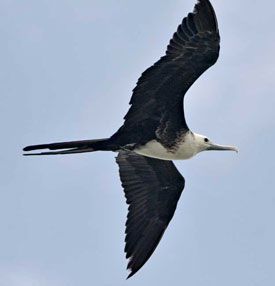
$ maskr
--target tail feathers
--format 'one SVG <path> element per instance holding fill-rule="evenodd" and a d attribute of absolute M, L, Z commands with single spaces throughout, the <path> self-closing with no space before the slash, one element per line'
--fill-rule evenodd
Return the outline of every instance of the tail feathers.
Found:
<path fill-rule="evenodd" d="M 45 144 L 27 146 L 22 150 L 27 152 L 30 151 L 43 149 L 54 150 L 60 150 L 62 151 L 48 152 L 49 151 L 38 153 L 26 153 L 22 154 L 25 156 L 44 155 L 56 155 L 71 154 L 89 152 L 97 151 L 102 150 L 112 150 L 108 145 L 109 140 L 107 137 L 106 139 L 88 140 L 78 141 L 64 142 Z M 66 150 L 61 150 L 63 149 L 68 149 Z"/>
<path fill-rule="evenodd" d="M 79 148 L 74 148 L 76 149 L 72 149 L 61 151 L 48 152 L 32 153 L 25 153 L 22 155 L 27 156 L 32 156 L 49 155 L 59 155 L 72 154 L 83 153 L 96 151 L 94 149 L 90 148 L 83 149 Z"/>

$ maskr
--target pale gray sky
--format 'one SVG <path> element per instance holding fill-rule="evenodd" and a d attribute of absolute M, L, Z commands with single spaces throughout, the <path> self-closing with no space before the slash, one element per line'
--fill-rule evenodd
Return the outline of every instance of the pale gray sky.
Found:
<path fill-rule="evenodd" d="M 0 196 L 0 286 L 72 286 L 87 285 L 112 286 L 129 285 L 248 286 L 275 285 L 274 263 L 275 169 L 274 143 L 275 118 L 274 114 L 275 34 L 274 29 L 275 1 L 226 1 L 212 0 L 218 17 L 222 41 L 220 58 L 217 64 L 200 78 L 189 92 L 185 102 L 188 122 L 193 131 L 204 134 L 219 143 L 238 145 L 240 154 L 207 152 L 189 161 L 178 162 L 177 166 L 186 179 L 186 187 L 173 220 L 154 255 L 137 275 L 126 282 L 126 262 L 123 251 L 124 229 L 126 206 L 113 153 L 98 153 L 61 157 L 25 158 L 21 156 L 21 148 L 25 145 L 58 141 L 107 137 L 121 125 L 123 116 L 127 110 L 132 88 L 140 74 L 163 54 L 170 38 L 183 17 L 194 8 L 195 0 L 158 1 L 94 0 L 67 1 L 25 0 L 0 0 L 1 63 L 0 72 L 1 171 Z"/>

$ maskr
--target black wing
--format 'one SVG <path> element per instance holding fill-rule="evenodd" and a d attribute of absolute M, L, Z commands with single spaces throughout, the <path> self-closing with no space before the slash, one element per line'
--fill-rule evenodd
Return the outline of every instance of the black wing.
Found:
<path fill-rule="evenodd" d="M 220 45 L 219 47 L 220 39 L 216 16 L 213 8 L 208 0 L 199 0 L 195 6 L 194 11 L 184 18 L 170 42 L 167 49 L 165 56 L 144 72 L 138 81 L 137 85 L 134 90 L 130 103 L 131 107 L 125 117 L 124 125 L 113 135 L 113 139 L 117 139 L 121 145 L 133 143 L 146 143 L 150 140 L 156 138 L 156 132 L 160 137 L 164 131 L 171 141 L 172 138 L 178 130 L 184 129 L 189 130 L 185 121 L 183 107 L 183 98 L 186 92 L 201 74 L 214 64 L 218 60 Z"/>
<path fill-rule="evenodd" d="M 132 276 L 143 266 L 153 253 L 174 214 L 185 183 L 184 179 L 178 171 L 172 161 L 166 161 L 142 156 L 132 152 L 121 151 L 116 159 L 119 166 L 120 177 L 127 201 L 129 205 L 126 226 L 125 250 L 126 254 L 126 258 L 130 259 L 127 267 L 131 272 L 128 278 Z"/>

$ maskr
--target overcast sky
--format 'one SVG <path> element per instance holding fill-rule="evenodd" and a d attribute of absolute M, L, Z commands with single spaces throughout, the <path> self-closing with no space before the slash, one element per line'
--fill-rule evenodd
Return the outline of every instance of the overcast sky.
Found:
<path fill-rule="evenodd" d="M 203 75 L 189 91 L 186 100 L 186 116 L 191 130 L 208 136 L 217 143 L 237 145 L 240 150 L 240 154 L 206 152 L 189 161 L 176 162 L 186 180 L 186 187 L 173 220 L 153 256 L 138 274 L 126 282 L 126 261 L 124 255 L 124 226 L 127 208 L 118 176 L 118 169 L 114 161 L 115 154 L 103 152 L 69 156 L 25 158 L 21 156 L 22 147 L 31 144 L 68 140 L 99 138 L 111 135 L 122 123 L 122 119 L 127 110 L 131 92 L 140 74 L 163 55 L 169 40 L 184 16 L 193 9 L 196 0 L 177 0 L 173 1 L 147 0 L 132 1 L 120 0 L 80 0 L 76 1 L 22 0 L 0 0 L 0 7 L 0 83 L 1 162 L 0 167 L 0 286 L 64 286 L 97 285 L 101 286 L 148 285 L 266 286 L 275 285 L 275 232 L 274 228 L 275 208 L 275 158 L 274 154 L 275 106 L 275 34 L 274 30 L 275 4 L 272 0 L 262 1 L 236 0 L 228 1 L 212 0 L 218 19 L 222 39 L 220 59 L 217 64 Z"/>

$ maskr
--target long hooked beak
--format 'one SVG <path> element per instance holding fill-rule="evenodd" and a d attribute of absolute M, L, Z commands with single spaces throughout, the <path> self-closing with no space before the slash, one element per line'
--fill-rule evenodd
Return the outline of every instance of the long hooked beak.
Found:
<path fill-rule="evenodd" d="M 237 153 L 238 153 L 238 149 L 236 147 L 232 146 L 221 145 L 211 144 L 207 150 L 220 151 L 233 151 Z"/>

